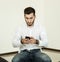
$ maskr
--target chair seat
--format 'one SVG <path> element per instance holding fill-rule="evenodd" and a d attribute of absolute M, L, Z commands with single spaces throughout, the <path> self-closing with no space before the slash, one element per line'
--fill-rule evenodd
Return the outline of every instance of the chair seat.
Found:
<path fill-rule="evenodd" d="M 0 58 L 0 62 L 9 62 L 7 60 L 1 57 Z"/>

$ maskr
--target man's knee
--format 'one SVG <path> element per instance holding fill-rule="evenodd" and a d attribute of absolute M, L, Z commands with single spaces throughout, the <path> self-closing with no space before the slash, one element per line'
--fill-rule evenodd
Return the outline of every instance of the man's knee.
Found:
<path fill-rule="evenodd" d="M 43 61 L 44 62 L 52 62 L 51 58 L 46 54 L 44 53 L 42 53 L 41 58 Z"/>
<path fill-rule="evenodd" d="M 22 52 L 20 53 L 15 56 L 14 57 L 12 60 L 12 62 L 22 62 L 26 60 L 27 60 L 28 56 L 28 53 L 26 52 Z"/>
<path fill-rule="evenodd" d="M 51 58 L 47 57 L 49 58 L 45 58 L 41 60 L 43 60 L 43 62 L 52 62 Z"/>
<path fill-rule="evenodd" d="M 20 58 L 17 57 L 15 58 L 14 59 L 13 57 L 12 62 L 22 62 L 27 58 L 23 57 L 18 57 Z"/>
<path fill-rule="evenodd" d="M 14 57 L 12 60 L 12 62 L 19 62 L 20 61 L 18 57 Z"/>
<path fill-rule="evenodd" d="M 52 62 L 51 58 L 46 54 L 44 53 L 36 53 L 35 56 L 35 60 L 37 60 L 37 62 Z"/>

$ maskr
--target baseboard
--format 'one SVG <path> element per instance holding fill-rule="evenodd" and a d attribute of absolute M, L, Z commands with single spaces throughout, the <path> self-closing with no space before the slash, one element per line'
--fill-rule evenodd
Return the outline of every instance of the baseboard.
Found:
<path fill-rule="evenodd" d="M 13 51 L 13 52 L 1 53 L 0 56 L 4 55 L 15 54 L 19 52 L 17 51 Z"/>
<path fill-rule="evenodd" d="M 58 52 L 60 52 L 60 50 L 51 48 L 44 47 L 41 49 L 45 50 L 43 49 L 48 50 Z"/>
<path fill-rule="evenodd" d="M 60 50 L 56 49 L 50 48 L 43 47 L 42 50 L 47 50 L 56 52 L 60 52 Z M 5 55 L 14 54 L 18 53 L 18 51 L 14 51 L 12 52 L 4 53 L 0 54 L 0 56 Z"/>

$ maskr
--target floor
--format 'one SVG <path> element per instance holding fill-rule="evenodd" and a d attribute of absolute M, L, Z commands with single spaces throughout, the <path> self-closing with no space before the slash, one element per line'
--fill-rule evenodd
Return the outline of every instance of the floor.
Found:
<path fill-rule="evenodd" d="M 54 51 L 46 50 L 41 51 L 47 54 L 51 57 L 52 61 L 53 62 L 60 62 L 60 52 L 58 52 Z M 11 61 L 14 56 L 15 54 L 16 56 L 15 52 L 14 54 L 3 55 L 0 57 L 2 57 L 10 62 L 11 62 Z"/>

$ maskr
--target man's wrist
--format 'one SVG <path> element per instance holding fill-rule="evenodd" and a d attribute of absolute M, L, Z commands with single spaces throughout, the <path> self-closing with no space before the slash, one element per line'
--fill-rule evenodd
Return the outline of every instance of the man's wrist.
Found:
<path fill-rule="evenodd" d="M 39 44 L 39 40 L 36 40 L 36 44 Z"/>
<path fill-rule="evenodd" d="M 21 40 L 22 45 L 23 43 L 21 38 Z"/>

